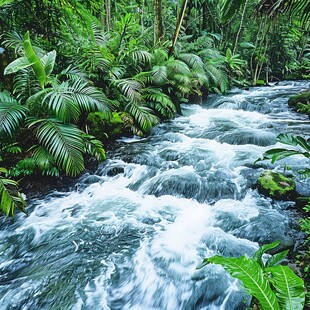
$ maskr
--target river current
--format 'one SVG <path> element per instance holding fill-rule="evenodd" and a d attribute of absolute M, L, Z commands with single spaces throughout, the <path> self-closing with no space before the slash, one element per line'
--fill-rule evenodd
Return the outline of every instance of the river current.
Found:
<path fill-rule="evenodd" d="M 278 240 L 285 246 L 294 246 L 300 237 L 296 229 L 296 220 L 292 214 L 292 202 L 275 201 L 260 195 L 254 187 L 257 178 L 264 169 L 271 168 L 282 172 L 284 163 L 288 163 L 294 171 L 304 166 L 304 159 L 297 156 L 273 164 L 266 162 L 253 163 L 268 148 L 281 145 L 274 140 L 280 132 L 302 135 L 309 139 L 309 118 L 290 110 L 287 104 L 288 97 L 310 87 L 310 82 L 287 81 L 270 87 L 252 88 L 245 90 L 234 89 L 226 96 L 213 95 L 202 105 L 182 105 L 183 115 L 155 127 L 151 135 L 145 139 L 136 138 L 119 140 L 108 154 L 108 160 L 98 167 L 96 173 L 83 175 L 72 190 L 65 192 L 53 192 L 42 198 L 28 200 L 29 217 L 18 213 L 14 223 L 1 217 L 0 242 L 0 310 L 34 310 L 38 309 L 61 310 L 239 310 L 247 308 L 251 299 L 240 287 L 240 283 L 226 274 L 220 266 L 211 265 L 196 271 L 203 258 L 218 254 L 228 256 L 252 255 L 259 245 Z M 305 181 L 298 181 L 300 192 L 310 185 Z"/>

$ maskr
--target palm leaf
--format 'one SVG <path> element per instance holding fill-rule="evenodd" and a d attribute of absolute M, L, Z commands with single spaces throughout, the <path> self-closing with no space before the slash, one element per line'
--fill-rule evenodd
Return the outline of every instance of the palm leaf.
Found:
<path fill-rule="evenodd" d="M 150 52 L 141 50 L 137 50 L 139 51 L 133 51 L 131 54 L 131 56 L 135 63 L 147 64 L 151 62 L 153 58 L 153 56 Z"/>
<path fill-rule="evenodd" d="M 141 101 L 142 97 L 140 92 L 143 88 L 144 85 L 140 82 L 133 79 L 127 78 L 128 79 L 124 79 L 114 80 L 113 83 L 114 84 L 120 89 L 124 96 L 130 100 L 135 101 Z"/>
<path fill-rule="evenodd" d="M 55 176 L 59 176 L 59 171 L 56 166 L 56 162 L 55 159 L 52 154 L 50 154 L 46 148 L 41 145 L 34 145 L 28 150 L 32 152 L 32 157 L 37 168 L 41 171 L 43 175 Z"/>
<path fill-rule="evenodd" d="M 109 103 L 105 95 L 95 87 L 91 85 L 86 81 L 81 79 L 78 79 L 73 82 L 69 81 L 62 82 L 61 84 L 54 84 L 51 88 L 47 88 L 36 94 L 28 99 L 28 105 L 32 101 L 40 101 L 43 106 L 47 102 L 48 108 L 56 114 L 56 117 L 66 123 L 72 122 L 77 122 L 82 111 L 87 112 L 91 112 L 100 111 L 104 113 L 110 113 Z M 44 95 L 43 99 L 41 101 L 41 95 Z"/>
<path fill-rule="evenodd" d="M 152 82 L 156 85 L 163 85 L 168 82 L 167 73 L 167 67 L 163 65 L 159 66 L 154 66 L 152 69 Z"/>
<path fill-rule="evenodd" d="M 285 134 L 282 133 L 277 136 L 276 140 L 284 144 L 290 145 L 293 146 L 299 146 L 301 147 L 308 152 L 310 152 L 310 146 L 305 139 L 299 136 L 295 136 L 297 137 L 291 135 Z"/>
<path fill-rule="evenodd" d="M 159 120 L 154 114 L 153 116 L 152 110 L 144 106 L 139 105 L 134 102 L 130 102 L 126 107 L 127 112 L 132 116 L 134 120 L 142 130 L 144 132 L 149 132 L 152 128 L 154 125 L 158 124 Z"/>
<path fill-rule="evenodd" d="M 143 97 L 149 106 L 160 113 L 163 117 L 167 118 L 171 118 L 175 115 L 176 111 L 176 108 L 173 102 L 171 101 L 170 97 L 163 93 L 158 89 L 152 88 L 148 88 L 145 95 Z"/>
<path fill-rule="evenodd" d="M 254 260 L 244 256 L 237 258 L 229 258 L 218 256 L 214 256 L 205 260 L 212 263 L 219 264 L 232 276 L 242 281 L 247 292 L 256 298 L 259 302 L 261 306 L 264 310 L 280 310 L 279 304 L 276 298 L 275 294 L 272 290 L 269 283 L 265 277 L 261 268 L 259 264 Z"/>
<path fill-rule="evenodd" d="M 82 136 L 84 141 L 85 149 L 85 153 L 89 154 L 92 156 L 93 156 L 100 162 L 104 161 L 106 159 L 106 155 L 102 142 L 96 139 L 92 136 L 87 134 L 82 134 Z"/>
<path fill-rule="evenodd" d="M 203 69 L 204 65 L 202 60 L 198 55 L 191 53 L 183 53 L 181 54 L 180 54 L 178 58 L 179 58 L 192 68 L 195 69 Z"/>
<path fill-rule="evenodd" d="M 84 148 L 84 142 L 82 137 L 82 133 L 76 126 L 61 124 L 59 121 L 51 119 L 42 120 L 34 121 L 29 124 L 29 127 L 36 126 L 36 136 L 40 144 L 46 148 L 46 149 L 55 159 L 56 164 L 70 176 L 76 176 L 84 170 L 84 162 L 83 158 Z"/>
<path fill-rule="evenodd" d="M 289 267 L 280 265 L 268 268 L 264 271 L 269 275 L 268 279 L 272 284 L 275 289 L 281 309 L 292 310 L 300 310 L 304 309 L 305 294 L 304 289 L 304 284 L 301 278 L 294 274 L 294 273 Z"/>
<path fill-rule="evenodd" d="M 165 64 L 167 68 L 169 77 L 170 76 L 172 76 L 175 74 L 181 74 L 186 75 L 190 74 L 190 69 L 186 63 L 184 61 L 172 58 L 171 56 Z"/>
<path fill-rule="evenodd" d="M 25 213 L 25 206 L 26 204 L 22 196 L 17 190 L 17 186 L 18 186 L 17 182 L 14 181 L 10 179 L 4 178 L 0 175 L 0 210 L 5 213 L 6 216 L 10 216 L 14 217 L 15 208 L 16 209 L 18 209 Z M 0 174 L 6 174 L 7 170 L 4 168 L 0 168 Z"/>
<path fill-rule="evenodd" d="M 3 91 L 5 92 L 0 92 L 0 133 L 6 134 L 12 136 L 13 132 L 19 128 L 22 122 L 26 116 L 27 108 L 22 106 L 12 97 L 10 95 L 7 91 Z"/>

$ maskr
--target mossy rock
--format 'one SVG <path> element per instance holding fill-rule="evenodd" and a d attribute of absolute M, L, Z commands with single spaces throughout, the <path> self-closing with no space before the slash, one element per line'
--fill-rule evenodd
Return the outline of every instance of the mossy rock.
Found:
<path fill-rule="evenodd" d="M 262 194 L 270 197 L 275 199 L 284 200 L 288 200 L 293 199 L 296 195 L 295 184 L 294 180 L 290 179 L 279 173 L 268 170 L 264 172 L 260 176 L 257 181 L 257 185 L 258 191 Z"/>
<path fill-rule="evenodd" d="M 88 127 L 90 134 L 94 136 L 101 141 L 105 141 L 110 139 L 114 139 L 119 137 L 123 134 L 125 125 L 119 113 L 115 112 L 108 116 L 101 112 L 93 112 L 88 115 L 86 123 Z"/>
<path fill-rule="evenodd" d="M 310 101 L 310 91 L 306 91 L 306 92 L 301 93 L 297 95 L 290 97 L 288 101 L 288 105 L 291 107 L 295 107 L 296 109 L 297 104 L 300 103 L 308 105 Z"/>
<path fill-rule="evenodd" d="M 296 108 L 297 112 L 305 114 L 310 115 L 310 104 L 304 104 L 299 102 L 298 104 L 297 102 Z"/>

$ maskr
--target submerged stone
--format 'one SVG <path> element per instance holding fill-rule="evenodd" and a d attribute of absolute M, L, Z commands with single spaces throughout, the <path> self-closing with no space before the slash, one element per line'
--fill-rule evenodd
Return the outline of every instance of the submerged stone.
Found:
<path fill-rule="evenodd" d="M 259 193 L 263 194 L 272 198 L 283 200 L 287 200 L 291 199 L 296 196 L 295 183 L 293 180 L 279 173 L 273 171 L 267 170 L 261 174 L 257 181 L 257 186 Z"/>

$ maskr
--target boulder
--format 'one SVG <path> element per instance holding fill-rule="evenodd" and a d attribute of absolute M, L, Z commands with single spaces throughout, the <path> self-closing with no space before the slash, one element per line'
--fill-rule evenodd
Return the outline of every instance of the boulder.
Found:
<path fill-rule="evenodd" d="M 258 191 L 262 194 L 270 197 L 275 199 L 284 200 L 288 200 L 292 199 L 296 197 L 295 182 L 291 179 L 279 173 L 269 170 L 263 172 L 260 176 L 257 181 L 257 185 Z"/>
<path fill-rule="evenodd" d="M 310 101 L 310 90 L 301 93 L 297 95 L 295 95 L 289 98 L 288 103 L 289 106 L 292 107 L 296 108 L 298 103 L 305 104 L 303 105 L 308 105 Z"/>

